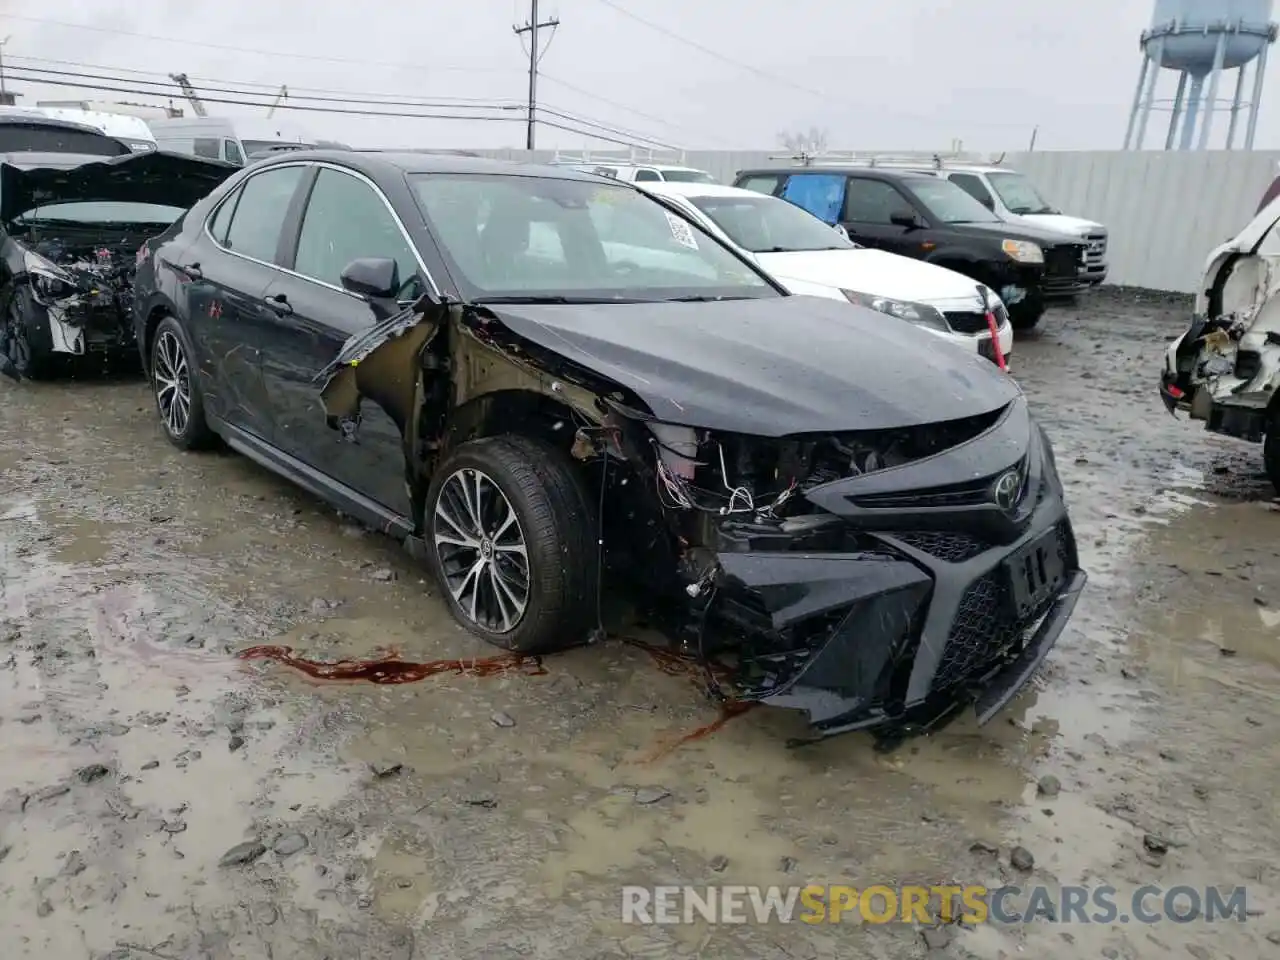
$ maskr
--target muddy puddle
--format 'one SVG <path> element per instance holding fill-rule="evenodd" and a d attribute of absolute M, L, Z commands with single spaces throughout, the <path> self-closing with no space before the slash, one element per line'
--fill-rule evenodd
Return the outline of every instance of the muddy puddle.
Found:
<path fill-rule="evenodd" d="M 531 663 L 502 657 L 457 629 L 431 595 L 423 573 L 398 549 L 233 454 L 181 455 L 161 440 L 145 390 L 130 382 L 0 386 L 0 764 L 0 913 L 13 957 L 50 958 L 599 958 L 1052 957 L 1267 956 L 1280 936 L 1275 741 L 1280 725 L 1280 516 L 1257 478 L 1257 451 L 1217 441 L 1164 413 L 1151 384 L 1160 349 L 1177 324 L 1167 304 L 1111 296 L 1050 314 L 1042 331 L 1016 343 L 1013 367 L 1055 442 L 1090 583 L 1073 623 L 1035 683 L 985 728 L 964 717 L 939 733 L 881 753 L 859 735 L 792 749 L 798 718 L 768 709 L 723 712 L 684 670 L 617 639 Z M 1248 885 L 1251 916 L 1246 924 L 1050 924 L 923 931 L 908 925 L 631 926 L 620 922 L 622 884 L 942 883 Z M 1015 845 L 1033 855 L 1029 873 L 1009 864 Z"/>

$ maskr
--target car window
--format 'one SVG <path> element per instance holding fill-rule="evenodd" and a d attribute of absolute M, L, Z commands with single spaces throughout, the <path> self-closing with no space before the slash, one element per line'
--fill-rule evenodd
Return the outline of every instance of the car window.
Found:
<path fill-rule="evenodd" d="M 662 175 L 667 182 L 708 183 L 716 183 L 715 178 L 705 171 L 693 169 L 666 169 Z"/>
<path fill-rule="evenodd" d="M 989 210 L 956 184 L 933 176 L 907 179 L 905 186 L 936 222 L 949 223 L 998 223 L 1003 222 L 999 216 Z"/>
<path fill-rule="evenodd" d="M 300 165 L 269 170 L 250 177 L 241 187 L 240 196 L 227 235 L 225 246 L 232 251 L 268 263 L 274 263 L 281 231 L 288 208 L 305 168 Z"/>
<path fill-rule="evenodd" d="M 989 209 L 994 209 L 994 199 L 981 180 L 977 175 L 966 173 L 954 173 L 949 176 L 950 180 L 968 193 Z"/>
<path fill-rule="evenodd" d="M 657 171 L 646 169 L 636 170 L 634 180 L 638 182 L 645 181 L 660 181 L 662 178 Z"/>
<path fill-rule="evenodd" d="M 118 140 L 94 131 L 33 124 L 0 122 L 0 153 L 23 152 L 71 153 L 98 156 L 114 156 L 125 155 L 131 152 L 125 144 Z"/>
<path fill-rule="evenodd" d="M 736 184 L 737 187 L 768 195 L 775 195 L 781 177 L 777 175 L 763 175 L 761 176 L 748 176 Z"/>
<path fill-rule="evenodd" d="M 244 159 L 239 147 L 233 140 L 228 139 L 223 141 L 223 159 L 229 162 L 239 165 L 243 165 Z"/>
<path fill-rule="evenodd" d="M 841 218 L 846 187 L 846 177 L 842 174 L 805 174 L 790 175 L 782 193 L 783 199 L 807 211 L 824 222 L 833 225 Z"/>
<path fill-rule="evenodd" d="M 193 152 L 195 156 L 213 159 L 219 159 L 221 158 L 219 141 L 215 138 L 195 138 L 193 142 Z"/>
<path fill-rule="evenodd" d="M 424 216 L 448 256 L 468 297 L 579 297 L 588 299 L 653 301 L 690 298 L 760 298 L 780 295 L 767 280 L 705 231 L 636 189 L 604 180 L 572 180 L 552 177 L 478 174 L 412 174 L 409 178 Z"/>
<path fill-rule="evenodd" d="M 992 172 L 987 175 L 992 187 L 1000 196 L 1009 211 L 1017 215 L 1034 214 L 1054 214 L 1060 212 L 1051 204 L 1047 202 L 1028 178 L 1018 172 L 1008 171 Z"/>
<path fill-rule="evenodd" d="M 897 212 L 910 209 L 910 204 L 893 185 L 884 181 L 853 177 L 849 179 L 846 197 L 845 218 L 852 222 L 872 224 L 890 224 L 892 215 Z"/>
<path fill-rule="evenodd" d="M 227 229 L 229 225 L 240 193 L 238 189 L 230 194 L 218 207 L 209 222 L 209 231 L 217 243 L 225 246 Z"/>
<path fill-rule="evenodd" d="M 396 261 L 401 283 L 406 283 L 419 274 L 416 257 L 394 217 L 378 193 L 366 181 L 331 168 L 322 168 L 319 172 L 305 211 L 293 269 L 299 274 L 341 288 L 341 274 L 352 261 L 361 258 L 389 258 Z"/>
<path fill-rule="evenodd" d="M 856 248 L 853 244 L 813 215 L 793 204 L 777 198 L 735 195 L 692 197 L 691 202 L 717 225 L 739 246 L 753 253 L 773 253 Z"/>

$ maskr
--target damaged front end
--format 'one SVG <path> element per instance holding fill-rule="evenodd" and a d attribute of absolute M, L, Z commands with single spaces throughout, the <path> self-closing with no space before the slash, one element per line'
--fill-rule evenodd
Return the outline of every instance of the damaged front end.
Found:
<path fill-rule="evenodd" d="M 1059 637 L 1085 581 L 1048 441 L 1032 420 L 1022 394 L 998 394 L 992 409 L 958 419 L 899 428 L 757 437 L 722 426 L 704 429 L 659 420 L 656 403 L 513 330 L 518 320 L 472 304 L 424 301 L 353 340 L 318 379 L 331 428 L 355 436 L 362 398 L 375 399 L 403 428 L 409 487 L 416 502 L 435 464 L 451 446 L 487 432 L 536 432 L 582 464 L 581 476 L 600 505 L 605 564 L 640 585 L 680 650 L 712 665 L 713 693 L 805 712 L 817 738 L 869 727 L 905 732 L 937 724 L 968 703 L 987 721 L 1024 685 Z"/>
<path fill-rule="evenodd" d="M 50 347 L 54 353 L 81 355 L 94 352 L 113 353 L 132 347 L 134 337 L 132 319 L 135 246 L 131 242 L 114 249 L 108 246 L 70 244 L 55 240 L 40 240 L 23 253 L 24 272 L 15 277 L 10 294 L 21 306 L 28 329 L 47 328 Z"/>
<path fill-rule="evenodd" d="M 971 702 L 984 723 L 1024 685 L 1063 630 L 1084 581 L 1047 442 L 1019 400 L 990 414 L 905 430 L 777 439 L 726 436 L 650 423 L 657 495 L 664 512 L 676 528 L 685 590 L 699 625 L 696 653 L 731 656 L 736 696 L 805 712 L 818 738 L 869 727 L 902 731 L 928 729 Z M 1016 444 L 1023 454 L 1005 463 Z"/>
<path fill-rule="evenodd" d="M 1209 430 L 1253 442 L 1263 441 L 1280 416 L 1280 279 L 1279 209 L 1275 203 L 1268 205 L 1237 236 L 1210 253 L 1189 329 L 1167 348 L 1160 386 L 1161 399 L 1171 414 L 1183 410 Z"/>
<path fill-rule="evenodd" d="M 1160 387 L 1161 399 L 1171 414 L 1183 409 L 1192 419 L 1204 421 L 1207 430 L 1256 443 L 1263 441 L 1275 416 L 1280 378 L 1280 305 L 1268 299 L 1252 304 L 1248 310 L 1209 317 L 1197 315 L 1188 330 L 1169 347 Z"/>

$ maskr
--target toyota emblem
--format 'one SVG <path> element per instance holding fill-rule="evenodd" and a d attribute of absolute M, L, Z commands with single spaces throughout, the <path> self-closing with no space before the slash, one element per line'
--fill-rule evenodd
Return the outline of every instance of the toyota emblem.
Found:
<path fill-rule="evenodd" d="M 1023 478 L 1020 471 L 1016 468 L 1005 472 L 996 481 L 993 488 L 993 497 L 997 505 L 1002 509 L 1008 511 L 1012 510 L 1018 503 L 1022 492 Z"/>

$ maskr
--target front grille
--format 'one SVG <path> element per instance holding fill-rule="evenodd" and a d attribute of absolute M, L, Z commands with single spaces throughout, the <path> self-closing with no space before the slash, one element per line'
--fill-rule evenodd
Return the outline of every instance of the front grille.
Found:
<path fill-rule="evenodd" d="M 1086 244 L 1085 259 L 1086 266 L 1091 270 L 1100 268 L 1105 265 L 1108 245 L 1108 237 L 1106 233 L 1091 233 L 1085 235 L 1084 239 Z"/>
<path fill-rule="evenodd" d="M 1045 263 L 1045 273 L 1047 277 L 1062 279 L 1066 278 L 1073 279 L 1077 276 L 1079 267 L 1084 261 L 1084 246 L 1080 244 L 1063 244 L 1045 249 L 1044 253 Z"/>
<path fill-rule="evenodd" d="M 955 563 L 963 562 L 976 556 L 988 548 L 988 544 L 979 538 L 966 533 L 933 531 L 915 531 L 895 532 L 891 534 L 907 545 L 944 561 Z"/>
<path fill-rule="evenodd" d="M 974 334 L 987 332 L 989 328 L 985 312 L 971 311 L 946 311 L 944 316 L 952 330 L 959 333 Z"/>
<path fill-rule="evenodd" d="M 963 596 L 933 680 L 933 689 L 940 690 L 964 682 L 984 673 L 1006 654 L 1023 642 L 1027 634 L 1047 612 L 1053 599 L 1021 620 L 1016 619 L 1002 570 L 998 568 L 972 582 Z M 1058 553 L 1069 566 L 1070 560 L 1065 525 L 1058 528 Z"/>

